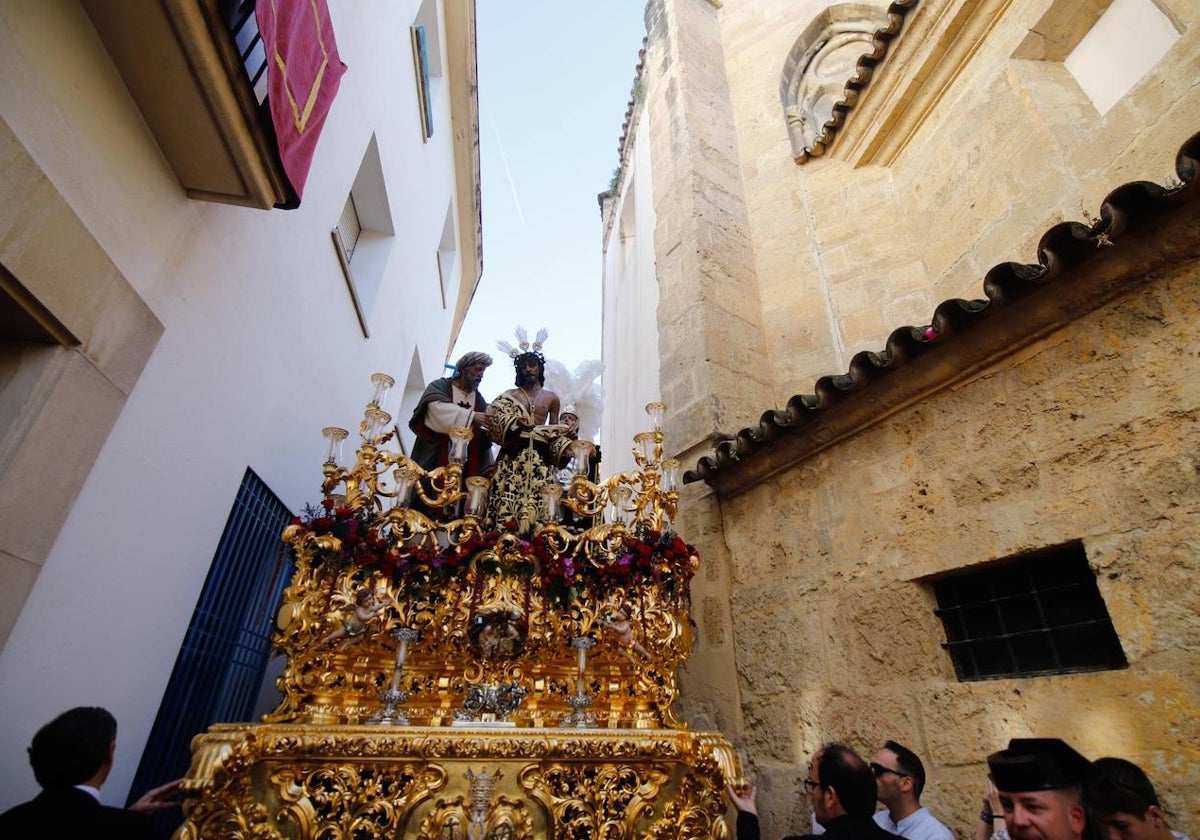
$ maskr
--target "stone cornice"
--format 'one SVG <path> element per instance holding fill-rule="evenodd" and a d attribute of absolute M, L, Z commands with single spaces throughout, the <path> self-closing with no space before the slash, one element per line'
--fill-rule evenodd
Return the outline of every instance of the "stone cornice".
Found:
<path fill-rule="evenodd" d="M 723 496 L 734 496 L 874 425 L 926 397 L 962 381 L 1114 299 L 1148 283 L 1180 265 L 1200 259 L 1200 133 L 1186 140 L 1175 159 L 1180 185 L 1166 188 L 1149 182 L 1131 182 L 1111 191 L 1101 205 L 1100 220 L 1090 226 L 1066 221 L 1047 230 L 1038 243 L 1038 264 L 1000 263 L 983 276 L 984 300 L 947 299 L 935 308 L 929 336 L 924 329 L 906 325 L 892 332 L 883 351 L 856 353 L 846 374 L 824 376 L 815 381 L 814 394 L 794 395 L 783 409 L 766 410 L 758 424 L 725 437 L 684 476 L 685 483 L 703 480 Z"/>
<path fill-rule="evenodd" d="M 866 77 L 872 82 L 870 96 L 861 98 L 855 119 L 843 129 L 838 145 L 832 156 L 856 165 L 890 165 L 906 147 L 935 110 L 1011 4 L 1013 0 L 953 0 L 945 3 L 924 5 L 906 21 L 905 37 L 893 45 L 886 72 Z"/>

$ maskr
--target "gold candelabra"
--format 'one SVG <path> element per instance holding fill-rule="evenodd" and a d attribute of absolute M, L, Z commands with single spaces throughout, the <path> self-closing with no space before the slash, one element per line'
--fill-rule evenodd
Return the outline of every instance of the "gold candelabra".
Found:
<path fill-rule="evenodd" d="M 402 452 L 383 448 L 395 434 L 386 428 L 393 418 L 379 407 L 395 380 L 380 372 L 371 376 L 375 389 L 360 426 L 361 442 L 350 467 L 339 466 L 341 446 L 350 432 L 335 426 L 322 430 L 328 444 L 321 488 L 326 498 L 358 515 L 366 513 L 368 524 L 392 544 L 398 559 L 425 548 L 453 545 L 500 523 L 484 522 L 489 479 L 480 475 L 463 478 L 467 449 L 474 433 L 468 428 L 452 428 L 449 463 L 427 471 Z M 575 440 L 569 447 L 574 473 L 565 487 L 552 483 L 542 489 L 541 514 L 532 531 L 589 556 L 612 547 L 614 534 L 669 529 L 678 505 L 680 462 L 674 458 L 663 459 L 661 422 L 667 405 L 655 401 L 645 406 L 653 427 L 636 435 L 633 454 L 640 469 L 616 474 L 597 483 L 588 478 L 595 447 L 589 440 Z M 562 524 L 563 507 L 575 514 L 576 523 Z M 340 544 L 326 541 L 327 550 L 338 551 Z M 461 517 L 457 503 L 464 502 Z"/>
<path fill-rule="evenodd" d="M 453 429 L 448 464 L 427 470 L 391 446 L 390 415 L 381 409 L 393 378 L 376 373 L 352 464 L 340 465 L 347 429 L 327 427 L 321 505 L 290 524 L 282 534 L 297 562 L 277 617 L 276 647 L 288 660 L 278 684 L 284 699 L 260 724 L 222 724 L 195 739 L 180 840 L 239 835 L 303 840 L 352 833 L 357 837 L 453 837 L 528 840 L 538 836 L 727 838 L 723 786 L 740 775 L 732 748 L 718 733 L 693 733 L 672 714 L 677 672 L 692 646 L 688 584 L 699 563 L 694 550 L 668 530 L 678 502 L 678 461 L 662 458 L 661 402 L 647 406 L 653 427 L 636 437 L 636 469 L 593 482 L 590 441 L 571 443 L 574 475 L 539 488 L 536 522 L 489 522 L 487 477 L 464 475 L 471 430 Z"/>

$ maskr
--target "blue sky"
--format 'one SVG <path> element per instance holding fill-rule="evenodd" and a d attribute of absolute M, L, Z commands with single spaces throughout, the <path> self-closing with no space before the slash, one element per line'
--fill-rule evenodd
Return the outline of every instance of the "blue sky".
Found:
<path fill-rule="evenodd" d="M 601 3 L 567 2 L 560 0 L 477 0 L 477 24 L 483 224 L 483 275 L 451 359 L 472 348 L 491 353 L 498 361 L 484 379 L 482 391 L 489 397 L 511 386 L 511 365 L 503 364 L 494 346 L 498 338 L 511 341 L 515 325 L 522 324 L 533 334 L 543 325 L 551 331 L 544 352 L 573 369 L 583 359 L 600 359 L 602 250 L 597 194 L 605 190 L 618 163 L 617 146 L 644 33 L 644 0 L 611 0 Z"/>

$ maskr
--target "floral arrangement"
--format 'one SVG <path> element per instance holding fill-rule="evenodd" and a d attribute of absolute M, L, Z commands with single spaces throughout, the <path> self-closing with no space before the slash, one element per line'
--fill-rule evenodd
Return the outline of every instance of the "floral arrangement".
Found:
<path fill-rule="evenodd" d="M 518 532 L 518 523 L 509 520 L 493 531 L 471 534 L 459 543 L 439 550 L 428 548 L 413 549 L 394 543 L 371 519 L 370 510 L 353 511 L 325 498 L 319 507 L 305 506 L 304 515 L 292 519 L 282 538 L 294 546 L 306 543 L 312 553 L 314 566 L 327 563 L 376 571 L 390 578 L 400 595 L 411 598 L 435 594 L 448 582 L 462 575 L 476 556 L 484 555 L 478 562 L 479 571 L 489 575 L 502 573 L 528 579 L 538 578 L 537 585 L 548 602 L 562 608 L 587 592 L 607 592 L 617 588 L 661 587 L 669 596 L 686 597 L 690 581 L 698 564 L 695 548 L 670 531 L 643 530 L 626 534 L 618 549 L 599 559 L 580 557 L 541 532 L 529 539 Z"/>

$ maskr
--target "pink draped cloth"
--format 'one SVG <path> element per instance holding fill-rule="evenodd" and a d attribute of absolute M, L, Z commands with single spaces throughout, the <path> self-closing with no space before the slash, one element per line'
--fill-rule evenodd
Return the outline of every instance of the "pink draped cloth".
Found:
<path fill-rule="evenodd" d="M 256 17 L 267 57 L 269 105 L 283 167 L 298 197 L 302 194 L 320 133 L 346 68 L 339 56 L 326 0 L 257 0 Z"/>

